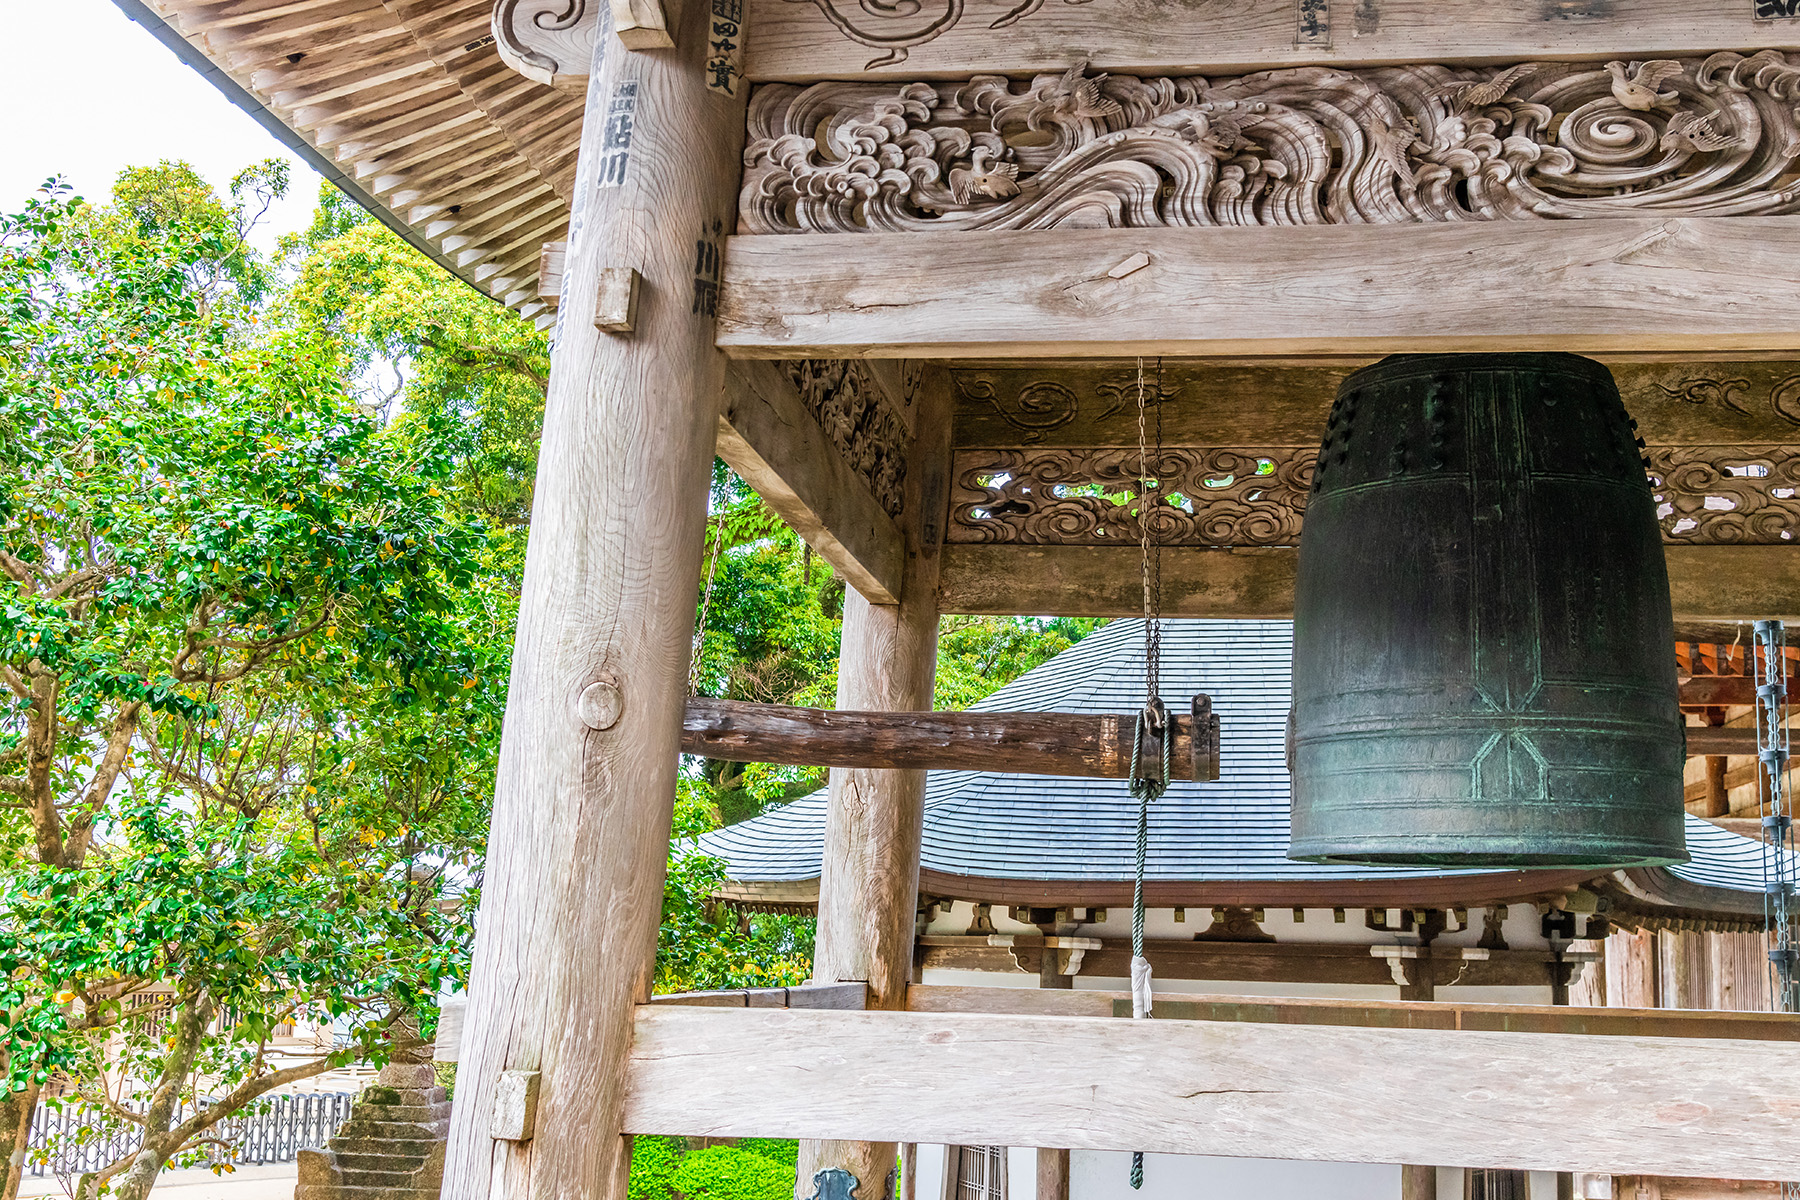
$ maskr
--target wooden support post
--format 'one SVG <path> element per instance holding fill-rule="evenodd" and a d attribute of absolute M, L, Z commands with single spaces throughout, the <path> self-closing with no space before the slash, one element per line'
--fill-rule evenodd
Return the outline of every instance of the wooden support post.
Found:
<path fill-rule="evenodd" d="M 1070 1166 L 1070 1150 L 1039 1148 L 1036 1153 L 1036 1184 L 1034 1200 L 1069 1200 Z"/>
<path fill-rule="evenodd" d="M 1401 1165 L 1401 1185 L 1400 1194 L 1401 1200 L 1438 1200 L 1437 1183 L 1437 1168 L 1429 1165 L 1409 1165 Z"/>
<path fill-rule="evenodd" d="M 815 984 L 866 980 L 870 1010 L 903 1010 L 912 966 L 925 780 L 924 770 L 841 768 L 831 770 L 813 970 Z M 846 594 L 837 699 L 840 709 L 923 710 L 932 706 L 938 618 L 936 591 L 950 436 L 951 387 L 947 372 L 934 366 L 924 373 L 913 447 L 908 457 L 901 524 L 906 544 L 898 605 L 872 604 L 853 588 Z M 814 1173 L 835 1166 L 859 1180 L 858 1200 L 892 1200 L 897 1146 L 891 1142 L 803 1141 L 799 1152 L 796 1196 L 811 1196 Z"/>
<path fill-rule="evenodd" d="M 722 235 L 733 220 L 744 102 L 706 87 L 709 6 L 701 0 L 670 0 L 669 15 L 678 49 L 629 53 L 613 37 L 604 4 L 588 90 L 562 296 L 474 965 L 443 1186 L 445 1200 L 508 1200 L 554 1196 L 625 1200 L 630 1158 L 621 1122 L 634 1007 L 650 995 L 723 363 L 713 346 L 713 308 Z M 533 1125 L 522 1140 L 497 1140 L 490 1132 L 499 1084 L 507 1072 L 536 1072 L 538 1085 Z M 608 333 L 594 326 L 602 272 L 632 268 L 643 278 L 633 334 Z"/>

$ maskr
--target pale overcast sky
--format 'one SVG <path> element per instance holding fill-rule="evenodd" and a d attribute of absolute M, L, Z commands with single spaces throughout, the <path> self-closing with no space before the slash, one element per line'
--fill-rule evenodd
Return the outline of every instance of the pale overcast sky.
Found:
<path fill-rule="evenodd" d="M 14 212 L 49 175 L 62 174 L 86 197 L 103 200 L 120 168 L 168 159 L 186 160 L 223 193 L 232 175 L 250 163 L 277 156 L 288 158 L 295 168 L 289 197 L 268 219 L 260 241 L 306 224 L 321 179 L 108 0 L 0 0 L 0 153 L 0 211 Z"/>

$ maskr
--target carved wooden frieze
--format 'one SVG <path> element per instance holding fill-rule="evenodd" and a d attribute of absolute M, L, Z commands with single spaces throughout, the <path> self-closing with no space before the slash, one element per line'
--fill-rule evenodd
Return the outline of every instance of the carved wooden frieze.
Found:
<path fill-rule="evenodd" d="M 1455 68 L 1433 64 L 1354 70 L 1307 66 L 1232 77 L 1089 75 L 1080 67 L 1023 81 L 982 75 L 956 83 L 767 85 L 752 96 L 740 223 L 750 233 L 1035 229 L 1049 228 L 1448 222 L 1462 220 L 1799 213 L 1800 57 L 1766 50 L 1644 62 L 1530 62 L 1504 67 Z"/>
<path fill-rule="evenodd" d="M 1767 445 L 1759 446 L 1713 446 L 1653 447 L 1649 449 L 1650 476 L 1659 506 L 1658 513 L 1666 542 L 1701 544 L 1779 544 L 1800 539 L 1800 446 Z"/>
<path fill-rule="evenodd" d="M 868 484 L 872 495 L 891 517 L 900 514 L 909 434 L 906 420 L 896 410 L 866 364 L 852 360 L 799 360 L 786 364 L 803 403 L 842 457 Z"/>
<path fill-rule="evenodd" d="M 955 451 L 948 542 L 1034 545 L 1135 546 L 1139 539 L 1140 454 L 1136 447 L 1039 448 L 968 448 Z M 1317 448 L 1246 448 L 1167 447 L 1151 453 L 1149 468 L 1161 497 L 1149 504 L 1151 535 L 1159 545 L 1198 548 L 1291 546 L 1298 544 Z M 1768 445 L 1650 446 L 1650 477 L 1666 542 L 1684 544 L 1779 544 L 1800 539 L 1800 446 Z"/>
<path fill-rule="evenodd" d="M 1135 546 L 1139 538 L 1140 451 L 1134 448 L 961 450 L 954 455 L 949 542 Z M 1301 513 L 1317 455 L 1316 448 L 1257 449 L 1166 447 L 1151 453 L 1150 468 L 1161 493 L 1146 509 L 1152 535 L 1159 544 L 1209 547 L 1294 545 L 1299 538 Z"/>
<path fill-rule="evenodd" d="M 591 67 L 599 25 L 597 18 L 598 0 L 590 5 L 589 0 L 495 0 L 490 20 L 497 52 L 508 67 L 541 84 L 578 89 L 584 86 Z"/>

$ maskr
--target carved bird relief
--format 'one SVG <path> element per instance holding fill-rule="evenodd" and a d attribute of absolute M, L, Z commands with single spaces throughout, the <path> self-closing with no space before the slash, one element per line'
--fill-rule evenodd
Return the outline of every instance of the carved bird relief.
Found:
<path fill-rule="evenodd" d="M 1374 118 L 1369 130 L 1376 158 L 1387 166 L 1403 185 L 1409 188 L 1416 187 L 1416 179 L 1408 158 L 1409 152 L 1420 140 L 1412 128 L 1403 124 L 1400 128 L 1393 128 L 1380 118 Z"/>
<path fill-rule="evenodd" d="M 977 196 L 1000 200 L 1020 195 L 1020 186 L 1017 181 L 1018 167 L 1016 163 L 995 161 L 991 151 L 985 147 L 975 146 L 970 153 L 970 166 L 952 168 L 947 175 L 952 197 L 959 203 L 968 204 Z"/>
<path fill-rule="evenodd" d="M 1101 84 L 1108 78 L 1104 72 L 1090 79 L 1085 77 L 1087 63 L 1083 61 L 1076 64 L 1065 73 L 1052 93 L 1053 109 L 1058 115 L 1095 118 L 1114 115 L 1122 110 L 1116 101 L 1101 95 Z"/>
<path fill-rule="evenodd" d="M 1487 81 L 1460 81 L 1437 88 L 1434 94 L 1453 100 L 1460 109 L 1473 109 L 1484 108 L 1501 102 L 1507 98 L 1517 83 L 1538 68 L 1536 63 L 1524 63 L 1511 68 Z"/>
<path fill-rule="evenodd" d="M 1260 148 L 1243 136 L 1245 123 L 1241 118 L 1218 113 L 1195 112 L 1189 108 L 1154 118 L 1150 123 L 1154 127 L 1171 130 L 1184 141 L 1197 146 L 1216 158 L 1229 158 L 1241 149 L 1255 150 Z"/>
<path fill-rule="evenodd" d="M 1616 100 L 1625 107 L 1637 111 L 1649 111 L 1658 106 L 1669 107 L 1678 102 L 1680 96 L 1675 92 L 1662 92 L 1658 90 L 1666 81 L 1681 76 L 1684 69 L 1680 63 L 1670 60 L 1653 60 L 1641 63 L 1628 79 L 1626 62 L 1616 60 L 1606 63 L 1606 69 L 1612 76 L 1611 91 Z"/>
<path fill-rule="evenodd" d="M 1686 112 L 1678 112 L 1671 117 L 1658 145 L 1663 150 L 1683 148 L 1702 153 L 1708 153 L 1735 147 L 1739 142 L 1739 137 L 1718 132 L 1714 127 L 1714 121 L 1719 115 L 1716 111 L 1702 115 Z"/>

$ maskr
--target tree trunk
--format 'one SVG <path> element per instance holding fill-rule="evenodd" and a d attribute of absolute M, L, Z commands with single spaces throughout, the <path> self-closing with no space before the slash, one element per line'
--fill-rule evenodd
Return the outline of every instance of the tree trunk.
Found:
<path fill-rule="evenodd" d="M 814 982 L 867 981 L 869 1009 L 902 1010 L 911 973 L 925 782 L 924 770 L 843 768 L 831 770 L 813 972 Z M 939 368 L 927 371 L 914 424 L 918 432 L 908 463 L 902 524 L 907 550 L 900 605 L 872 605 L 854 590 L 846 596 L 837 700 L 838 708 L 895 711 L 931 708 L 936 657 L 938 552 L 943 502 L 938 481 L 944 477 L 950 427 L 948 382 Z M 839 1141 L 801 1141 L 795 1196 L 811 1197 L 815 1173 L 836 1166 L 859 1180 L 858 1200 L 892 1200 L 897 1144 Z"/>
<path fill-rule="evenodd" d="M 442 1194 L 446 1200 L 519 1200 L 528 1196 L 626 1200 L 630 1145 L 621 1129 L 634 1006 L 648 999 L 652 983 L 724 360 L 714 345 L 719 254 L 735 219 L 745 101 L 706 88 L 711 7 L 702 0 L 667 4 L 675 49 L 628 51 L 613 33 L 608 5 L 600 4 L 595 59 L 590 78 L 510 690 Z M 637 269 L 642 287 L 634 334 L 602 332 L 594 324 L 603 270 Z M 496 1137 L 491 1123 L 502 1075 L 535 1076 L 537 1103 L 528 1136 Z"/>
<path fill-rule="evenodd" d="M 30 1133 L 30 1128 L 40 1091 L 40 1085 L 33 1084 L 0 1100 L 0 1145 L 6 1148 L 7 1157 L 4 1177 L 0 1179 L 0 1200 L 15 1200 L 20 1187 Z"/>
<path fill-rule="evenodd" d="M 144 1120 L 142 1144 L 123 1174 L 114 1194 L 114 1200 L 146 1200 L 165 1163 L 180 1148 L 179 1139 L 169 1137 L 177 1113 L 182 1089 L 191 1075 L 199 1049 L 215 1006 L 203 995 L 179 1008 L 173 1031 L 174 1040 Z"/>

